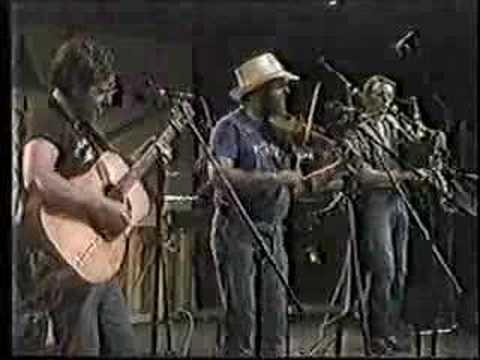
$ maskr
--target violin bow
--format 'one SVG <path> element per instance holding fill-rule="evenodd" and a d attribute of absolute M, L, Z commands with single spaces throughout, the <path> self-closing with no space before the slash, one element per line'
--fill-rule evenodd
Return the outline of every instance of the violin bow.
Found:
<path fill-rule="evenodd" d="M 304 146 L 306 145 L 310 136 L 313 125 L 313 117 L 318 99 L 320 90 L 322 85 L 322 81 L 321 83 L 320 81 L 316 83 L 313 93 L 308 115 L 306 128 L 302 144 Z"/>

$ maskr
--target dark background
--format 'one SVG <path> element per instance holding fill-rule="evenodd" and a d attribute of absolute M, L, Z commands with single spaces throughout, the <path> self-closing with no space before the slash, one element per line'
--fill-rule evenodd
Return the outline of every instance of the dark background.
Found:
<path fill-rule="evenodd" d="M 228 97 L 228 91 L 234 84 L 232 70 L 251 55 L 262 50 L 273 50 L 290 69 L 305 80 L 294 90 L 292 108 L 305 112 L 316 80 L 321 80 L 324 84 L 320 100 L 343 97 L 343 88 L 337 79 L 323 70 L 315 61 L 323 54 L 356 83 L 375 73 L 382 73 L 399 81 L 403 94 L 419 96 L 426 122 L 450 132 L 456 159 L 462 167 L 477 171 L 477 0 L 345 0 L 340 8 L 329 8 L 323 0 L 310 1 L 232 1 L 228 2 L 212 1 L 189 2 L 185 1 L 105 1 L 96 3 L 85 1 L 22 1 L 16 2 L 14 31 L 34 33 L 39 29 L 79 29 L 117 39 L 125 47 L 119 55 L 126 68 L 129 56 L 136 58 L 137 71 L 160 71 L 165 85 L 192 89 L 206 97 L 216 118 L 236 106 Z M 314 265 L 306 263 L 298 236 L 290 239 L 294 286 L 303 300 L 324 302 L 335 284 L 345 237 L 346 220 L 343 214 L 328 219 L 311 234 L 312 239 L 319 239 L 326 254 L 326 264 Z M 477 220 L 456 216 L 452 251 L 449 259 L 467 292 L 457 303 L 458 314 L 463 324 L 478 326 L 477 267 Z M 413 233 L 410 282 L 427 293 L 432 283 L 434 263 L 428 247 Z M 206 243 L 204 238 L 196 247 L 199 303 L 206 307 L 214 303 L 215 283 Z M 392 47 L 396 40 L 413 27 L 420 32 L 420 48 L 418 53 L 402 60 L 398 58 Z M 128 55 L 128 41 L 138 44 L 147 38 L 148 55 L 144 57 L 134 52 Z M 436 92 L 450 109 L 452 122 L 446 123 L 442 111 L 432 98 Z M 169 45 L 162 53 L 150 47 Z M 35 48 L 41 49 L 52 44 L 37 44 Z M 320 106 L 318 123 L 322 123 Z"/>

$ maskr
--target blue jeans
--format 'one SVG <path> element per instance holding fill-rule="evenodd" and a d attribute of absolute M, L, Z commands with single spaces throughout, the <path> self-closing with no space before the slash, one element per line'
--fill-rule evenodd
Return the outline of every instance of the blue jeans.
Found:
<path fill-rule="evenodd" d="M 119 285 L 114 281 L 108 283 L 95 285 L 73 290 L 65 294 L 61 304 L 51 313 L 54 326 L 54 334 L 60 347 L 60 352 L 67 355 L 98 356 L 132 356 L 137 355 L 134 331 L 130 321 L 129 312 Z"/>
<path fill-rule="evenodd" d="M 255 240 L 249 229 L 242 224 L 240 219 L 234 219 L 230 221 L 216 213 L 214 217 L 212 229 L 212 248 L 222 301 L 225 309 L 225 340 L 223 352 L 223 356 L 232 357 L 257 356 L 255 342 L 257 331 L 256 323 L 260 319 L 260 340 L 258 352 L 261 357 L 278 357 L 286 355 L 287 307 L 287 294 L 277 275 L 269 263 L 261 259 Z M 281 272 L 287 277 L 288 271 L 288 261 L 283 242 L 283 227 L 279 225 L 257 224 L 262 235 Z"/>
<path fill-rule="evenodd" d="M 388 190 L 376 190 L 362 195 L 355 201 L 355 208 L 360 261 L 363 271 L 371 272 L 371 287 L 368 308 L 368 318 L 370 326 L 370 332 L 372 336 L 387 336 L 394 335 L 400 319 L 405 293 L 405 280 L 407 272 L 408 225 L 409 223 L 407 209 L 400 196 Z"/>

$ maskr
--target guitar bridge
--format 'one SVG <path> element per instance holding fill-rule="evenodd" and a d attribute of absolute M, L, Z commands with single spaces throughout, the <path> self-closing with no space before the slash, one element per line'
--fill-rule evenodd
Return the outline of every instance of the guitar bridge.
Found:
<path fill-rule="evenodd" d="M 77 266 L 83 266 L 84 264 L 84 262 L 87 257 L 97 246 L 96 242 L 90 242 L 90 243 L 84 252 L 79 255 L 78 254 L 75 258 L 75 261 Z"/>

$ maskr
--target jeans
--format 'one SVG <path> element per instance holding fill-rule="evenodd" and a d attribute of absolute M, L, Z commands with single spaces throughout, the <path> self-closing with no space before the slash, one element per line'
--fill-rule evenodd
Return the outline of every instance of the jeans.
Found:
<path fill-rule="evenodd" d="M 399 324 L 405 293 L 405 280 L 407 273 L 408 217 L 407 209 L 400 196 L 388 190 L 377 190 L 361 195 L 355 202 L 355 208 L 360 261 L 362 269 L 371 273 L 371 287 L 369 297 L 367 318 L 369 322 L 371 335 L 375 337 L 395 335 L 396 330 L 395 326 Z"/>
<path fill-rule="evenodd" d="M 91 285 L 86 288 L 72 290 L 65 294 L 60 305 L 52 313 L 52 317 L 55 337 L 60 347 L 60 353 L 65 355 L 98 356 L 132 356 L 137 354 L 134 333 L 130 320 L 129 313 L 120 288 L 115 281 L 103 284 Z"/>
<path fill-rule="evenodd" d="M 256 242 L 249 229 L 244 226 L 239 219 L 229 220 L 216 213 L 214 217 L 212 229 L 212 249 L 222 301 L 225 311 L 225 339 L 223 351 L 223 356 L 230 357 L 245 357 L 249 356 L 278 357 L 286 355 L 287 308 L 287 294 L 277 275 L 270 264 L 266 260 L 261 258 Z M 256 224 L 265 240 L 268 247 L 280 270 L 287 279 L 288 269 L 288 261 L 283 242 L 283 229 L 282 225 Z M 255 344 L 258 334 L 260 341 Z M 259 322 L 259 327 L 257 335 L 257 322 Z"/>

